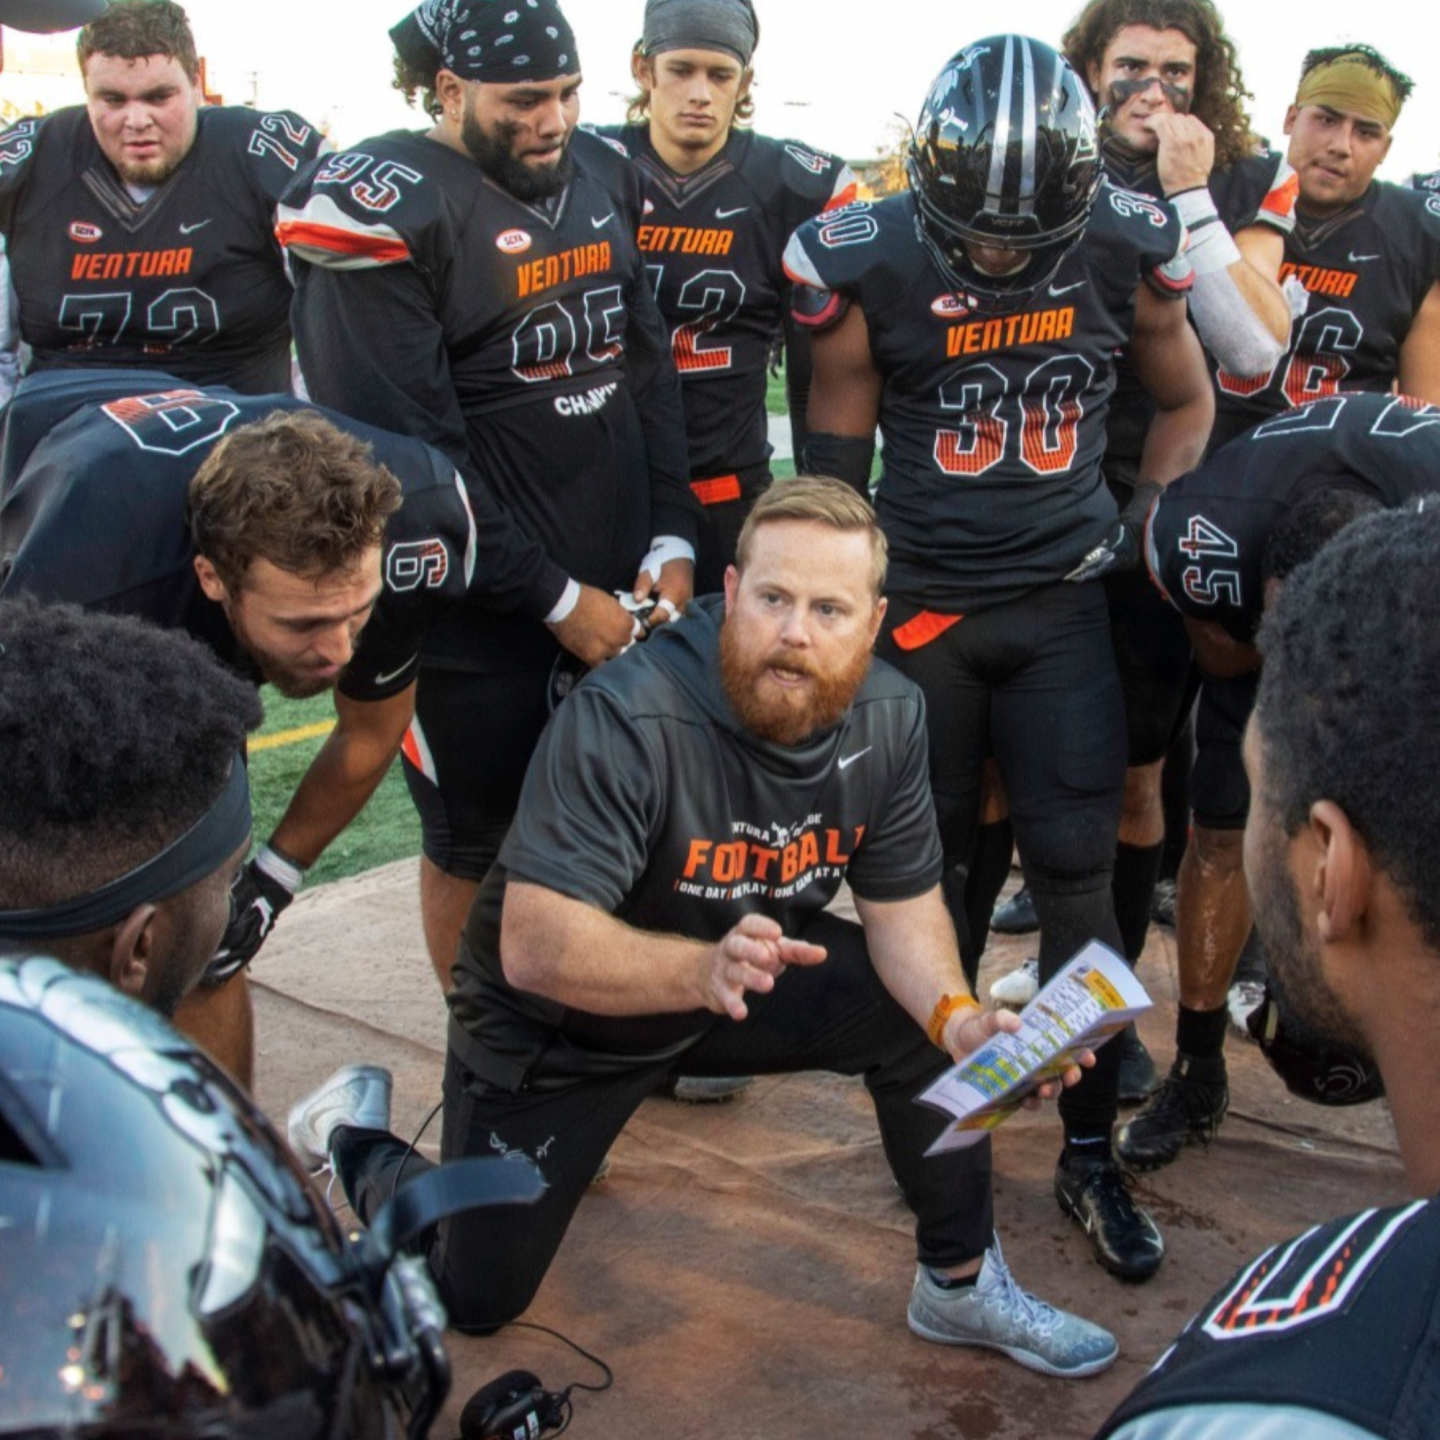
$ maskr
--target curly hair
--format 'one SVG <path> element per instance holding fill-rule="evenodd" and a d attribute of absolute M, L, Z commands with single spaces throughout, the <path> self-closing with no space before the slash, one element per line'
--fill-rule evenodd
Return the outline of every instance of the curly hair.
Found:
<path fill-rule="evenodd" d="M 77 54 L 82 74 L 89 58 L 96 54 L 134 60 L 154 55 L 163 55 L 177 61 L 192 80 L 198 78 L 199 64 L 194 37 L 185 11 L 171 0 L 112 0 L 103 13 L 80 31 L 77 41 Z"/>
<path fill-rule="evenodd" d="M 0 809 L 0 909 L 38 908 L 95 888 L 154 855 L 192 825 L 215 802 L 248 732 L 260 722 L 261 706 L 254 686 L 221 667 L 209 649 L 183 632 L 163 630 L 132 616 L 104 614 L 21 596 L 0 600 L 0 770 L 6 790 Z"/>
<path fill-rule="evenodd" d="M 189 485 L 189 522 L 196 553 L 209 559 L 228 590 L 241 590 L 248 567 L 259 557 L 288 573 L 305 576 L 349 571 L 369 549 L 383 544 L 386 520 L 401 506 L 401 485 L 394 475 L 372 458 L 370 445 L 343 431 L 315 411 L 275 411 L 260 421 L 233 430 L 211 450 Z"/>
<path fill-rule="evenodd" d="M 1157 30 L 1178 29 L 1197 47 L 1196 75 L 1191 112 L 1214 133 L 1216 165 L 1220 170 L 1255 152 L 1258 144 L 1243 102 L 1253 98 L 1244 86 L 1234 42 L 1224 32 L 1223 21 L 1212 0 L 1091 0 L 1063 36 L 1062 54 L 1087 84 L 1090 65 L 1099 65 L 1113 36 L 1126 25 L 1145 25 Z"/>
<path fill-rule="evenodd" d="M 627 101 L 626 124 L 638 126 L 646 123 L 649 115 L 649 92 L 642 88 Z M 737 102 L 732 120 L 732 127 L 745 128 L 752 124 L 755 110 L 753 95 L 754 79 L 744 95 Z M 643 41 L 636 41 L 632 51 L 632 58 L 651 59 L 644 54 Z"/>
<path fill-rule="evenodd" d="M 1254 719 L 1264 745 L 1263 793 L 1288 835 L 1298 834 L 1316 800 L 1329 799 L 1341 808 L 1398 891 L 1429 945 L 1440 951 L 1440 735 L 1434 720 L 1440 712 L 1440 606 L 1434 583 L 1435 555 L 1440 552 L 1440 506 L 1433 495 L 1416 507 L 1357 519 L 1288 579 L 1263 624 L 1259 640 L 1264 659 Z"/>

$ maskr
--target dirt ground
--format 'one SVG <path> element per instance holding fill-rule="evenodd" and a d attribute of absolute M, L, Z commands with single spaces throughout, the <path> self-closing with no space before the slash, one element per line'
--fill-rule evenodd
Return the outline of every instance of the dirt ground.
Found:
<path fill-rule="evenodd" d="M 912 1225 L 886 1168 L 868 1102 L 860 1083 L 822 1075 L 763 1078 L 732 1104 L 698 1107 L 648 1100 L 613 1149 L 610 1175 L 588 1195 L 527 1319 L 557 1329 L 613 1366 L 616 1383 L 603 1395 L 576 1394 L 574 1436 L 818 1440 L 844 1436 L 951 1440 L 1067 1440 L 1087 1436 L 1141 1377 L 1198 1305 L 1254 1252 L 1320 1218 L 1400 1198 L 1405 1192 L 1390 1118 L 1383 1104 L 1336 1112 L 1291 1100 L 1252 1046 L 1230 1041 L 1232 1110 L 1216 1143 L 1139 1182 L 1137 1195 L 1163 1230 L 1169 1252 L 1159 1275 L 1141 1287 L 1114 1280 L 1094 1262 L 1085 1236 L 1057 1210 L 1050 1184 L 1060 1136 L 1053 1110 L 1015 1119 L 995 1139 L 996 1217 L 1011 1269 L 1029 1290 L 1109 1326 L 1121 1341 L 1121 1359 L 1104 1375 L 1070 1383 L 1036 1375 L 995 1354 L 929 1345 L 910 1334 L 903 1319 L 913 1271 Z M 300 896 L 255 964 L 259 1103 L 282 1126 L 288 1106 L 338 1066 L 364 1059 L 395 1072 L 395 1130 L 411 1136 L 439 1097 L 446 1015 L 420 936 L 415 861 L 406 861 Z M 550 1389 L 595 1378 L 593 1368 L 551 1336 L 513 1326 L 488 1339 L 451 1337 L 456 1386 L 433 1435 L 455 1437 L 462 1404 L 478 1386 L 517 1365 L 536 1372 Z M 1171 933 L 1154 927 L 1139 973 L 1157 1004 L 1140 1029 L 1163 1068 L 1173 1051 L 1174 947 Z M 981 986 L 1025 957 L 1027 940 L 996 937 L 986 957 Z M 419 1148 L 437 1152 L 438 1117 Z"/>

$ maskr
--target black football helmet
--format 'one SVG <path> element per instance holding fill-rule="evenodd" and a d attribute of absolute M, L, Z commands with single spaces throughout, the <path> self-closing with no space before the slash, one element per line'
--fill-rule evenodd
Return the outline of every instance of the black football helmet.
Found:
<path fill-rule="evenodd" d="M 1102 180 L 1094 108 L 1083 83 L 1063 58 L 1050 46 L 1021 35 L 1000 35 L 976 42 L 954 56 L 935 79 L 924 103 L 907 158 L 907 174 L 917 211 L 917 230 L 922 243 L 947 282 L 987 308 L 1013 308 L 1023 304 L 1048 283 L 1084 231 Z M 1026 252 L 1029 262 L 1012 275 L 995 276 L 978 268 L 966 254 L 965 242 Z"/>
<path fill-rule="evenodd" d="M 441 1340 L 444 1315 L 418 1258 L 375 1255 L 371 1238 L 349 1240 L 264 1116 L 205 1055 L 154 1014 L 98 979 L 46 958 L 0 959 L 0 1436 L 55 1440 L 251 1437 L 257 1440 L 396 1436 L 423 1432 L 447 1392 L 450 1375 Z"/>

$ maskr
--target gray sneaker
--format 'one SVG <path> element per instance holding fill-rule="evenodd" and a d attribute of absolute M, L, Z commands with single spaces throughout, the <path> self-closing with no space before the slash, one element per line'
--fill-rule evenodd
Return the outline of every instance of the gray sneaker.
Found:
<path fill-rule="evenodd" d="M 390 1128 L 392 1077 L 389 1071 L 379 1066 L 361 1064 L 341 1068 L 289 1110 L 287 1127 L 289 1143 L 296 1155 L 314 1171 L 329 1165 L 329 1143 L 334 1130 L 341 1126 L 384 1131 Z"/>
<path fill-rule="evenodd" d="M 986 1252 L 975 1286 L 948 1291 L 936 1283 L 925 1266 L 918 1267 L 908 1309 L 908 1327 L 919 1336 L 936 1343 L 985 1347 L 999 1350 L 1029 1369 L 1064 1378 L 1089 1376 L 1108 1368 L 1118 1356 L 1118 1343 L 1105 1329 L 1054 1307 L 1021 1289 L 1007 1268 L 997 1237 Z"/>
<path fill-rule="evenodd" d="M 677 1077 L 668 1093 L 674 1100 L 691 1104 L 711 1104 L 729 1101 L 753 1085 L 753 1076 L 729 1076 L 724 1077 Z"/>

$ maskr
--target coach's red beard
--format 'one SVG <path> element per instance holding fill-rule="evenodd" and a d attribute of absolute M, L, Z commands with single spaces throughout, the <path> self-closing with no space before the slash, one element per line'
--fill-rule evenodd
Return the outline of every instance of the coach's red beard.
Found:
<path fill-rule="evenodd" d="M 721 627 L 720 644 L 721 681 L 727 700 L 746 729 L 768 742 L 793 746 L 839 722 L 867 676 L 873 655 L 868 648 L 860 648 L 852 659 L 840 669 L 826 672 L 815 665 L 811 656 L 784 649 L 754 655 L 744 644 L 729 620 Z M 807 678 L 808 683 L 786 689 L 771 676 L 771 670 Z"/>

